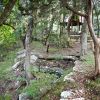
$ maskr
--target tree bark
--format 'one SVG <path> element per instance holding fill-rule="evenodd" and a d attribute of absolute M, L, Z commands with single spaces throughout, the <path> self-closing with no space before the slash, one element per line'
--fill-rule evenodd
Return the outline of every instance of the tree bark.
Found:
<path fill-rule="evenodd" d="M 95 60 L 95 74 L 96 76 L 100 75 L 100 46 L 99 45 L 95 45 L 95 50 L 94 54 Z"/>
<path fill-rule="evenodd" d="M 87 24 L 85 19 L 82 27 L 81 38 L 81 56 L 85 55 L 87 52 Z"/>
<path fill-rule="evenodd" d="M 25 60 L 24 69 L 25 67 L 26 77 L 28 84 L 30 80 L 31 79 L 33 78 L 33 76 L 31 72 L 30 58 L 31 53 L 30 46 L 30 40 L 33 29 L 33 17 L 31 16 L 29 16 L 28 21 L 28 26 L 26 35 L 25 44 L 26 53 Z"/>

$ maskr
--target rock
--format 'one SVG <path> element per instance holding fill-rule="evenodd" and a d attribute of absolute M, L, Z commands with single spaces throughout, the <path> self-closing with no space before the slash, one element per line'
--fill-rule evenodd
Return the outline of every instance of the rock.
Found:
<path fill-rule="evenodd" d="M 17 55 L 19 55 L 25 53 L 26 50 L 25 49 L 18 52 L 17 51 Z"/>
<path fill-rule="evenodd" d="M 54 68 L 51 68 L 55 75 L 56 74 L 60 79 L 61 76 L 61 74 L 62 76 L 64 72 L 63 69 L 56 67 L 52 67 Z"/>
<path fill-rule="evenodd" d="M 19 100 L 31 100 L 29 98 L 31 97 L 26 93 L 21 93 L 19 96 Z"/>
<path fill-rule="evenodd" d="M 24 57 L 25 59 L 25 53 L 21 54 L 17 56 L 17 61 L 21 61 Z"/>
<path fill-rule="evenodd" d="M 15 82 L 15 86 L 14 86 L 16 89 L 22 86 L 22 85 L 26 85 L 26 81 L 25 80 L 23 81 L 19 81 L 19 80 Z"/>
<path fill-rule="evenodd" d="M 25 54 L 26 50 L 22 50 L 22 51 L 17 52 L 17 58 L 20 59 L 25 57 Z M 33 51 L 32 53 L 31 51 L 31 55 L 34 55 Z"/>
<path fill-rule="evenodd" d="M 15 70 L 20 67 L 23 67 L 23 62 L 21 61 L 19 61 L 15 63 L 12 67 L 13 70 Z"/>
<path fill-rule="evenodd" d="M 25 59 L 25 53 L 18 55 L 16 61 L 21 61 Z M 30 59 L 31 64 L 35 64 L 34 63 L 38 58 L 38 57 L 32 54 L 30 58 Z"/>
<path fill-rule="evenodd" d="M 62 100 L 68 100 L 66 99 L 59 99 Z"/>
<path fill-rule="evenodd" d="M 58 77 L 62 77 L 60 76 L 63 75 L 63 71 L 64 73 L 63 69 L 56 67 L 51 68 L 47 66 L 40 66 L 40 71 L 43 72 L 51 74 L 54 74 L 58 76 Z"/>
<path fill-rule="evenodd" d="M 20 81 L 16 81 L 15 84 L 15 88 L 18 88 L 20 85 Z"/>
<path fill-rule="evenodd" d="M 85 100 L 85 98 L 81 97 L 79 98 L 71 99 L 74 100 Z"/>
<path fill-rule="evenodd" d="M 30 59 L 31 65 L 33 63 L 34 65 L 34 61 L 35 63 L 38 58 L 37 56 L 33 55 L 32 54 Z"/>
<path fill-rule="evenodd" d="M 72 72 L 70 73 L 64 77 L 64 81 L 75 82 L 74 78 L 73 80 L 74 73 Z"/>
<path fill-rule="evenodd" d="M 67 98 L 72 96 L 73 94 L 73 92 L 69 90 L 67 91 L 63 91 L 61 94 L 61 99 L 67 99 Z"/>
<path fill-rule="evenodd" d="M 47 66 L 40 66 L 39 69 L 40 72 L 48 73 L 50 70 L 51 69 Z"/>

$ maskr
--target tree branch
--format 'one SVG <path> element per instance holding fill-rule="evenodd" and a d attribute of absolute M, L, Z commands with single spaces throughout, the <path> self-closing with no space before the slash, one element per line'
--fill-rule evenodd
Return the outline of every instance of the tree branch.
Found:
<path fill-rule="evenodd" d="M 86 14 L 75 10 L 75 8 L 73 8 L 70 6 L 69 5 L 67 2 L 67 0 L 59 0 L 62 2 L 63 6 L 67 8 L 67 9 L 80 16 L 86 17 L 88 15 Z"/>
<path fill-rule="evenodd" d="M 5 24 L 5 20 L 6 21 L 8 16 L 10 15 L 11 11 L 17 0 L 9 0 L 9 2 L 7 3 L 3 12 L 0 16 L 0 27 L 4 22 Z"/>
<path fill-rule="evenodd" d="M 6 25 L 10 27 L 15 30 L 15 27 L 11 25 L 8 23 L 3 23 L 3 25 Z"/>
<path fill-rule="evenodd" d="M 93 28 L 92 17 L 92 13 L 93 7 L 92 0 L 88 0 L 88 14 L 87 12 L 88 16 L 87 18 L 86 18 L 88 26 L 90 33 L 90 34 L 92 38 L 94 43 L 98 43 L 98 41 L 97 36 L 96 36 Z"/>

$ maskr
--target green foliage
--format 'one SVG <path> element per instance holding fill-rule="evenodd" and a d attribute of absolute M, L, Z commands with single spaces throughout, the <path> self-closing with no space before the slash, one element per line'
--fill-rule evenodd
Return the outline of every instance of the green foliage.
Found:
<path fill-rule="evenodd" d="M 58 34 L 53 34 L 51 33 L 49 37 L 49 42 L 52 44 L 54 44 L 58 46 L 59 42 L 59 39 Z"/>
<path fill-rule="evenodd" d="M 43 48 L 43 44 L 42 43 L 37 41 L 33 41 L 31 45 L 32 45 L 33 48 L 39 49 Z"/>
<path fill-rule="evenodd" d="M 15 44 L 16 40 L 15 42 L 15 37 L 13 33 L 14 30 L 10 27 L 5 25 L 4 25 L 0 27 L 0 46 L 2 46 L 2 48 L 9 48 L 11 47 Z"/>
<path fill-rule="evenodd" d="M 79 16 L 78 15 L 74 15 L 72 18 L 73 20 L 78 21 L 79 20 Z"/>

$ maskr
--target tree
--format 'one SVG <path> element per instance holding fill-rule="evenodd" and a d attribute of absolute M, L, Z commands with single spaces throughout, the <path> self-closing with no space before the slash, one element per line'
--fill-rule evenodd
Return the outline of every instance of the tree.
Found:
<path fill-rule="evenodd" d="M 61 1 L 66 8 L 70 10 L 74 13 L 78 15 L 82 16 L 86 19 L 88 26 L 90 34 L 93 40 L 94 46 L 94 50 L 95 64 L 95 76 L 96 76 L 100 75 L 100 41 L 95 34 L 92 21 L 92 16 L 93 8 L 93 4 L 92 0 L 86 0 L 86 2 L 84 0 L 85 5 L 86 4 L 86 9 L 87 7 L 86 12 L 87 13 L 84 13 L 77 11 L 68 4 L 68 0 L 61 0 Z"/>
<path fill-rule="evenodd" d="M 33 77 L 32 73 L 31 72 L 31 68 L 30 59 L 31 55 L 30 40 L 32 35 L 33 29 L 33 15 L 32 17 L 33 12 L 32 5 L 31 6 L 32 2 L 29 0 L 20 0 L 19 3 L 21 14 L 25 16 L 26 18 L 25 22 L 26 21 L 25 29 L 26 27 L 25 41 L 24 40 L 25 44 L 25 58 L 24 67 L 26 74 L 27 86 L 30 82 L 30 79 L 34 78 Z"/>
<path fill-rule="evenodd" d="M 27 24 L 27 29 L 25 41 L 25 47 L 26 51 L 25 54 L 26 54 L 24 67 L 26 72 L 26 78 L 29 84 L 30 79 L 34 78 L 33 77 L 32 73 L 31 72 L 30 58 L 31 54 L 30 45 L 30 39 L 32 34 L 33 28 L 33 18 L 31 14 L 29 17 L 28 15 Z"/>

